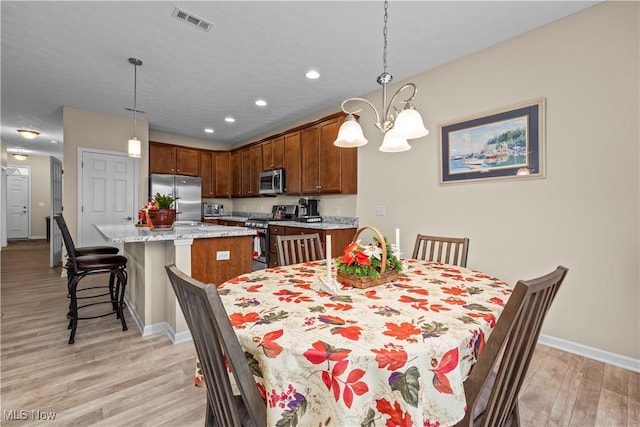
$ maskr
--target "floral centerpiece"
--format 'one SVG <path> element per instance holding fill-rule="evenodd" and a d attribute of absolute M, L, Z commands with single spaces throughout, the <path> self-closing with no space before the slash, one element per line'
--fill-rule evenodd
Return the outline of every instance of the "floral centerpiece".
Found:
<path fill-rule="evenodd" d="M 171 208 L 174 201 L 174 199 L 171 195 L 156 193 L 153 200 L 153 206 L 148 211 L 148 215 L 151 223 L 152 229 L 161 230 L 172 229 L 176 218 L 176 210 Z"/>
<path fill-rule="evenodd" d="M 364 227 L 359 229 L 354 237 L 354 241 L 345 248 L 342 256 L 337 263 L 337 280 L 360 288 L 364 288 L 384 283 L 397 279 L 398 272 L 402 270 L 402 263 L 394 253 L 392 246 L 384 236 L 376 229 L 372 227 Z M 377 235 L 373 237 L 374 244 L 362 245 L 359 240 L 356 240 L 359 234 L 366 229 L 371 229 Z"/>

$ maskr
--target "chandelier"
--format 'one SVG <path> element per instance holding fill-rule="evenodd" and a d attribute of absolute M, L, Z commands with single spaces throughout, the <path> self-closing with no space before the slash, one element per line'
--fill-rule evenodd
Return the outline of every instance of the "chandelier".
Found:
<path fill-rule="evenodd" d="M 382 118 L 371 102 L 362 98 L 349 98 L 343 101 L 341 106 L 342 111 L 348 115 L 340 128 L 334 145 L 347 148 L 363 146 L 368 142 L 364 136 L 360 125 L 354 116 L 363 109 L 348 110 L 345 104 L 356 101 L 363 102 L 374 110 L 376 117 L 376 126 L 384 135 L 383 143 L 378 150 L 385 152 L 399 152 L 412 149 L 407 140 L 426 136 L 429 132 L 424 126 L 422 118 L 419 112 L 415 110 L 412 102 L 417 93 L 417 86 L 412 83 L 405 84 L 396 91 L 387 106 L 387 85 L 391 83 L 393 79 L 392 75 L 387 72 L 387 39 L 388 1 L 384 0 L 383 55 L 383 72 L 377 77 L 377 81 L 382 87 Z M 398 96 L 407 89 L 411 89 L 411 95 L 403 101 L 397 103 L 404 105 L 399 113 L 396 104 Z"/>
<path fill-rule="evenodd" d="M 130 157 L 134 157 L 138 158 L 141 157 L 141 142 L 136 136 L 136 116 L 137 108 L 136 110 L 137 78 L 137 67 L 142 65 L 142 61 L 136 58 L 129 58 L 128 60 L 134 67 L 134 93 L 133 116 L 133 135 L 128 141 L 128 154 Z"/>

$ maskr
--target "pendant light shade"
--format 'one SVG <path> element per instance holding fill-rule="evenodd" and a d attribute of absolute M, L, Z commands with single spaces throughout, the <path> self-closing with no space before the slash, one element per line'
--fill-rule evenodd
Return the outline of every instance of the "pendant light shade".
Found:
<path fill-rule="evenodd" d="M 141 156 L 141 141 L 135 136 L 128 140 L 128 156 L 138 158 L 142 157 Z"/>
<path fill-rule="evenodd" d="M 362 146 L 368 142 L 364 135 L 361 127 L 353 115 L 349 114 L 339 130 L 337 138 L 333 145 L 344 148 L 352 148 Z"/>
<path fill-rule="evenodd" d="M 411 147 L 408 143 L 406 138 L 399 132 L 395 128 L 388 131 L 385 135 L 383 140 L 383 144 L 378 149 L 383 152 L 399 152 L 406 151 L 411 149 Z"/>
<path fill-rule="evenodd" d="M 403 136 L 407 139 L 419 138 L 428 135 L 429 131 L 425 127 L 420 113 L 417 111 L 409 104 L 407 108 L 406 108 L 399 114 L 394 123 L 394 128 Z"/>

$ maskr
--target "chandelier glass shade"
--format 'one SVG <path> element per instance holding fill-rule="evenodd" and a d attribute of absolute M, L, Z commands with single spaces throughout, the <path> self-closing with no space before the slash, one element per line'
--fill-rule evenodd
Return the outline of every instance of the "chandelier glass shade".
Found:
<path fill-rule="evenodd" d="M 412 102 L 418 92 L 415 84 L 408 83 L 399 88 L 393 95 L 387 105 L 387 86 L 393 81 L 393 76 L 387 72 L 387 37 L 388 1 L 384 1 L 384 24 L 383 35 L 384 39 L 383 58 L 383 73 L 378 76 L 377 81 L 382 87 L 382 116 L 371 102 L 362 98 L 349 98 L 344 101 L 341 106 L 342 111 L 347 114 L 347 118 L 340 128 L 334 144 L 339 147 L 349 148 L 363 146 L 368 142 L 364 135 L 361 127 L 353 115 L 359 113 L 363 109 L 351 110 L 346 108 L 346 103 L 361 102 L 372 108 L 376 116 L 376 126 L 385 136 L 380 151 L 387 152 L 399 152 L 408 150 L 412 147 L 408 144 L 407 139 L 413 139 L 425 136 L 430 132 L 425 128 L 421 115 L 414 107 Z M 397 101 L 401 93 L 411 89 L 410 95 L 402 101 Z"/>
<path fill-rule="evenodd" d="M 37 131 L 25 129 L 18 129 L 17 131 L 23 138 L 31 140 L 31 139 L 35 139 L 40 133 Z"/>
<path fill-rule="evenodd" d="M 137 95 L 137 67 L 142 65 L 142 61 L 136 58 L 129 58 L 128 60 L 134 67 L 134 93 L 133 116 L 133 135 L 128 141 L 128 156 L 137 158 L 141 158 L 141 142 L 136 136 L 136 113 L 137 111 L 136 107 Z"/>

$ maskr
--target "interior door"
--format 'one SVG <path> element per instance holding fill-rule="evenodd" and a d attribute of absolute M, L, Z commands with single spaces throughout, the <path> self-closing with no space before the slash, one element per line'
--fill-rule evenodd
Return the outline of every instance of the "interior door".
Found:
<path fill-rule="evenodd" d="M 122 153 L 113 153 L 86 151 L 82 151 L 81 159 L 80 180 L 81 184 L 79 206 L 79 233 L 77 246 L 84 246 L 105 245 L 105 240 L 93 224 L 118 224 L 131 223 L 135 217 L 136 197 L 136 166 L 135 159 Z"/>
<path fill-rule="evenodd" d="M 62 234 L 59 228 L 55 223 L 54 216 L 62 212 L 62 202 L 63 198 L 62 193 L 63 186 L 62 177 L 63 177 L 62 162 L 58 159 L 54 157 L 50 157 L 50 267 L 54 267 L 62 262 L 62 249 L 63 245 Z"/>
<path fill-rule="evenodd" d="M 30 220 L 29 209 L 30 204 L 29 187 L 29 168 L 25 167 L 7 167 L 7 239 L 29 239 L 29 224 Z"/>

